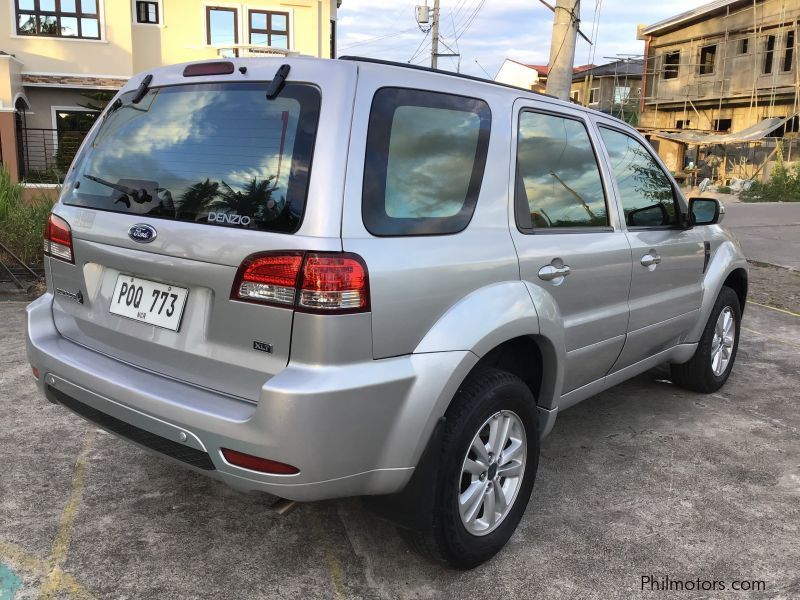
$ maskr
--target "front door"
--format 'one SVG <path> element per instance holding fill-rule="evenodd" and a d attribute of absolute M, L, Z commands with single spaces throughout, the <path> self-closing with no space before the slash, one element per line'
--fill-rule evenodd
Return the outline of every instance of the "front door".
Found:
<path fill-rule="evenodd" d="M 595 147 L 599 142 L 593 135 L 581 111 L 561 111 L 557 114 L 547 112 L 547 104 L 520 100 L 517 104 L 517 161 L 515 189 L 515 218 L 511 226 L 512 236 L 519 256 L 521 277 L 528 285 L 553 298 L 563 319 L 567 359 L 562 393 L 569 392 L 603 377 L 615 362 L 624 344 L 628 320 L 628 296 L 631 274 L 631 251 L 615 210 L 610 210 L 607 191 L 611 188 L 599 168 Z"/>
<path fill-rule="evenodd" d="M 616 183 L 618 202 L 622 210 L 633 255 L 633 269 L 630 294 L 630 320 L 625 347 L 613 370 L 621 369 L 677 345 L 696 321 L 702 298 L 702 276 L 704 264 L 704 246 L 700 231 L 680 228 L 679 217 L 682 206 L 678 192 L 663 168 L 643 141 L 610 125 L 600 124 L 599 129 Z"/>

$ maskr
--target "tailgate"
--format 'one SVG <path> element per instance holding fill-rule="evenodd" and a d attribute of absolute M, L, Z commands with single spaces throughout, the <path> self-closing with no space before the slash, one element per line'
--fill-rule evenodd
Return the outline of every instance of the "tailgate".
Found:
<path fill-rule="evenodd" d="M 81 231 L 73 229 L 73 242 L 77 265 L 49 258 L 50 283 L 55 291 L 53 313 L 56 327 L 63 336 L 84 346 L 148 370 L 220 392 L 258 402 L 261 387 L 268 379 L 286 366 L 289 358 L 293 313 L 291 309 L 233 301 L 229 297 L 239 263 L 252 252 L 275 249 L 298 249 L 341 250 L 340 240 L 256 233 L 241 239 L 244 232 L 221 228 L 214 231 L 218 259 L 229 260 L 228 264 L 190 259 L 77 238 Z M 119 276 L 130 276 L 163 285 L 185 288 L 187 292 L 177 331 L 111 313 L 112 299 Z M 170 229 L 188 225 L 175 223 L 167 228 L 155 220 L 160 236 L 147 249 L 158 251 L 170 245 Z M 127 231 L 125 216 L 97 213 L 100 221 L 115 220 L 117 230 Z M 148 309 L 152 304 L 144 298 L 141 306 Z M 102 230 L 112 226 L 98 226 L 96 220 L 93 229 Z M 83 303 L 75 299 L 75 292 L 81 292 Z"/>

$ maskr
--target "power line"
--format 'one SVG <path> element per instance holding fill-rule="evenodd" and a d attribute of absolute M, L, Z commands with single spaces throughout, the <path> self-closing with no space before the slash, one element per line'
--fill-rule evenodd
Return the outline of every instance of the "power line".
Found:
<path fill-rule="evenodd" d="M 423 38 L 415 51 L 412 55 L 408 62 L 410 63 L 415 60 L 420 53 L 421 50 L 425 44 L 429 34 L 431 30 L 427 30 Z"/>
<path fill-rule="evenodd" d="M 416 27 L 414 27 L 403 30 L 384 35 L 366 39 L 367 40 L 362 40 L 345 45 L 339 48 L 342 49 L 351 48 L 357 46 L 370 44 L 387 39 L 399 36 L 416 30 Z"/>
<path fill-rule="evenodd" d="M 459 34 L 455 38 L 456 42 L 467 32 L 476 18 L 478 14 L 484 5 L 487 0 L 480 0 L 480 1 L 477 7 L 469 18 Z"/>

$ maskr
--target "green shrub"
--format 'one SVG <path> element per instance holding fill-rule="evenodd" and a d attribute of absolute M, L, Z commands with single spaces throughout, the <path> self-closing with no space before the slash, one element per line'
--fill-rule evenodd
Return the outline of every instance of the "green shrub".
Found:
<path fill-rule="evenodd" d="M 772 171 L 770 180 L 766 183 L 754 181 L 749 190 L 743 191 L 740 195 L 741 200 L 747 202 L 800 202 L 800 165 L 795 165 L 791 170 L 787 169 L 782 161 L 778 161 Z"/>
<path fill-rule="evenodd" d="M 11 251 L 28 264 L 36 265 L 42 262 L 42 251 L 44 226 L 53 204 L 49 197 L 41 192 L 34 198 L 25 202 L 23 198 L 23 192 L 24 188 L 22 184 L 12 182 L 8 170 L 4 167 L 0 167 L 0 241 L 8 247 Z M 3 261 L 8 261 L 9 257 L 3 257 Z"/>
<path fill-rule="evenodd" d="M 717 187 L 717 193 L 727 194 L 731 194 L 732 190 L 729 186 L 721 186 Z"/>

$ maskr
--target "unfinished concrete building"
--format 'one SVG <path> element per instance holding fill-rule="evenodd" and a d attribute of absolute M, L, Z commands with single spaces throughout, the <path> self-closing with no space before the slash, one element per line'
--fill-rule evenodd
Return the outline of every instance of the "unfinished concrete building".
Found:
<path fill-rule="evenodd" d="M 725 181 L 733 177 L 748 179 L 768 172 L 763 167 L 780 153 L 790 159 L 800 157 L 800 149 L 793 147 L 798 127 L 798 19 L 800 15 L 800 0 L 718 0 L 660 22 L 639 28 L 639 38 L 645 42 L 644 92 L 638 126 L 649 138 L 669 167 L 680 174 L 690 162 L 712 155 L 717 158 L 712 177 Z"/>

